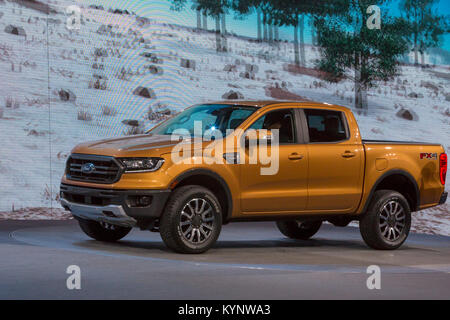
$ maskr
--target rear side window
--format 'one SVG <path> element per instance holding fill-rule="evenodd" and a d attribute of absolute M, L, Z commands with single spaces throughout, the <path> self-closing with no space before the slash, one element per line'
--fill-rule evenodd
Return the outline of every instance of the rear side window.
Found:
<path fill-rule="evenodd" d="M 311 142 L 335 142 L 348 139 L 348 134 L 346 129 L 345 118 L 344 114 L 339 111 L 330 110 L 310 109 L 306 109 L 304 110 L 307 121 L 310 141 Z"/>

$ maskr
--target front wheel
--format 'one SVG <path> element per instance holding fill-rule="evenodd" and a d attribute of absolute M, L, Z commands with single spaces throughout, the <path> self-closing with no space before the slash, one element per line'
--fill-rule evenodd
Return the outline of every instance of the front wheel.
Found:
<path fill-rule="evenodd" d="M 220 233 L 222 224 L 222 213 L 220 203 L 214 194 L 209 190 L 201 186 L 190 185 L 181 187 L 173 192 L 169 200 L 164 213 L 161 218 L 159 228 L 161 237 L 165 244 L 171 249 L 180 253 L 201 253 L 207 251 L 216 241 Z"/>
<path fill-rule="evenodd" d="M 92 220 L 78 219 L 79 224 L 84 233 L 95 240 L 109 242 L 114 242 L 123 238 L 130 232 L 132 228 L 124 227 L 110 224 L 101 222 L 97 222 Z"/>
<path fill-rule="evenodd" d="M 322 221 L 303 221 L 293 220 L 291 221 L 277 221 L 277 226 L 281 233 L 287 237 L 293 239 L 307 240 L 317 233 L 321 226 Z"/>
<path fill-rule="evenodd" d="M 376 191 L 367 211 L 362 217 L 360 221 L 360 232 L 366 244 L 372 248 L 382 250 L 391 250 L 396 249 L 401 246 L 408 236 L 411 224 L 411 213 L 409 205 L 407 201 L 403 195 L 395 191 L 387 190 Z"/>

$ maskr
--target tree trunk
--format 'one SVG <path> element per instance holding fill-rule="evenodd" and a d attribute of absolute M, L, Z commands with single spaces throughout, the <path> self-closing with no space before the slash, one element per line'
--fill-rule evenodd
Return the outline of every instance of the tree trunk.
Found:
<path fill-rule="evenodd" d="M 207 16 L 205 12 L 203 12 L 203 28 L 204 30 L 208 30 L 207 21 Z"/>
<path fill-rule="evenodd" d="M 279 37 L 279 26 L 277 25 L 275 25 L 275 41 L 279 41 L 280 40 Z"/>
<path fill-rule="evenodd" d="M 414 34 L 414 64 L 417 65 L 418 65 L 418 57 L 419 51 L 417 38 L 417 34 Z"/>
<path fill-rule="evenodd" d="M 363 83 L 361 73 L 361 65 L 364 63 L 362 58 L 360 62 L 358 55 L 355 60 L 356 60 L 355 67 L 355 108 L 358 109 L 358 114 L 362 113 L 367 114 L 368 105 L 367 100 L 367 89 L 365 85 Z"/>
<path fill-rule="evenodd" d="M 367 99 L 367 90 L 365 86 L 360 83 L 355 82 L 355 107 L 358 109 L 357 113 L 366 115 L 368 114 Z"/>
<path fill-rule="evenodd" d="M 271 43 L 273 43 L 273 26 L 272 24 L 268 24 L 269 34 L 269 43 L 273 44 Z"/>
<path fill-rule="evenodd" d="M 262 40 L 262 36 L 261 21 L 261 12 L 258 8 L 257 10 L 257 40 L 260 41 Z"/>
<path fill-rule="evenodd" d="M 196 10 L 197 18 L 197 29 L 201 29 L 202 28 L 201 21 L 201 12 L 200 10 Z"/>
<path fill-rule="evenodd" d="M 420 41 L 419 50 L 421 61 L 421 65 L 424 66 L 425 64 L 425 50 L 423 41 Z"/>
<path fill-rule="evenodd" d="M 226 27 L 226 15 L 224 14 L 221 15 L 221 19 L 222 35 L 225 36 L 226 36 L 227 32 Z"/>
<path fill-rule="evenodd" d="M 222 14 L 221 17 L 221 23 L 222 31 L 221 29 L 222 35 L 222 51 L 228 51 L 227 48 L 227 35 L 226 22 L 226 18 L 225 14 Z"/>
<path fill-rule="evenodd" d="M 263 41 L 265 41 L 266 42 L 268 37 L 267 30 L 267 26 L 266 15 L 267 14 L 263 13 Z"/>
<path fill-rule="evenodd" d="M 317 42 L 316 35 L 316 31 L 313 23 L 311 20 L 311 41 L 312 45 L 316 46 Z"/>
<path fill-rule="evenodd" d="M 216 51 L 218 52 L 222 51 L 221 42 L 220 25 L 220 19 L 219 15 L 215 17 L 215 21 L 216 29 L 215 34 L 216 32 Z"/>
<path fill-rule="evenodd" d="M 304 15 L 301 15 L 299 21 L 300 40 L 300 62 L 301 66 L 305 66 L 306 64 L 305 50 L 304 35 Z"/>
<path fill-rule="evenodd" d="M 299 50 L 298 39 L 298 25 L 295 25 L 294 28 L 294 49 L 295 61 L 295 65 L 299 66 L 300 64 Z"/>
<path fill-rule="evenodd" d="M 418 48 L 419 47 L 415 46 L 414 51 L 414 65 L 418 65 L 419 64 L 418 61 L 418 57 L 419 53 Z"/>
<path fill-rule="evenodd" d="M 269 40 L 269 26 L 266 21 L 265 28 L 265 41 L 268 42 Z"/>

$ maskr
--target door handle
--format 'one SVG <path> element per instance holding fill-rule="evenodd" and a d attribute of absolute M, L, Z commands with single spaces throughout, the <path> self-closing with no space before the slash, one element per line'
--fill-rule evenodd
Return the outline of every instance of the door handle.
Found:
<path fill-rule="evenodd" d="M 347 158 L 355 157 L 356 155 L 356 154 L 350 151 L 345 151 L 342 155 L 342 157 Z"/>
<path fill-rule="evenodd" d="M 293 153 L 289 155 L 288 158 L 290 160 L 299 160 L 303 159 L 304 156 L 300 154 L 297 153 Z"/>

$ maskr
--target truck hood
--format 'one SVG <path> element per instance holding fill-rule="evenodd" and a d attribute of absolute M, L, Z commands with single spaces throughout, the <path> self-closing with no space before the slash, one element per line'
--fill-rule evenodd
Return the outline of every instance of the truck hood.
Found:
<path fill-rule="evenodd" d="M 135 157 L 144 156 L 159 156 L 160 154 L 170 152 L 173 146 L 180 142 L 178 141 L 171 141 L 171 136 L 167 135 L 158 135 L 146 134 L 144 135 L 140 135 L 114 138 L 88 142 L 77 145 L 72 151 L 73 153 L 91 154 L 113 156 L 130 156 L 131 154 Z"/>

